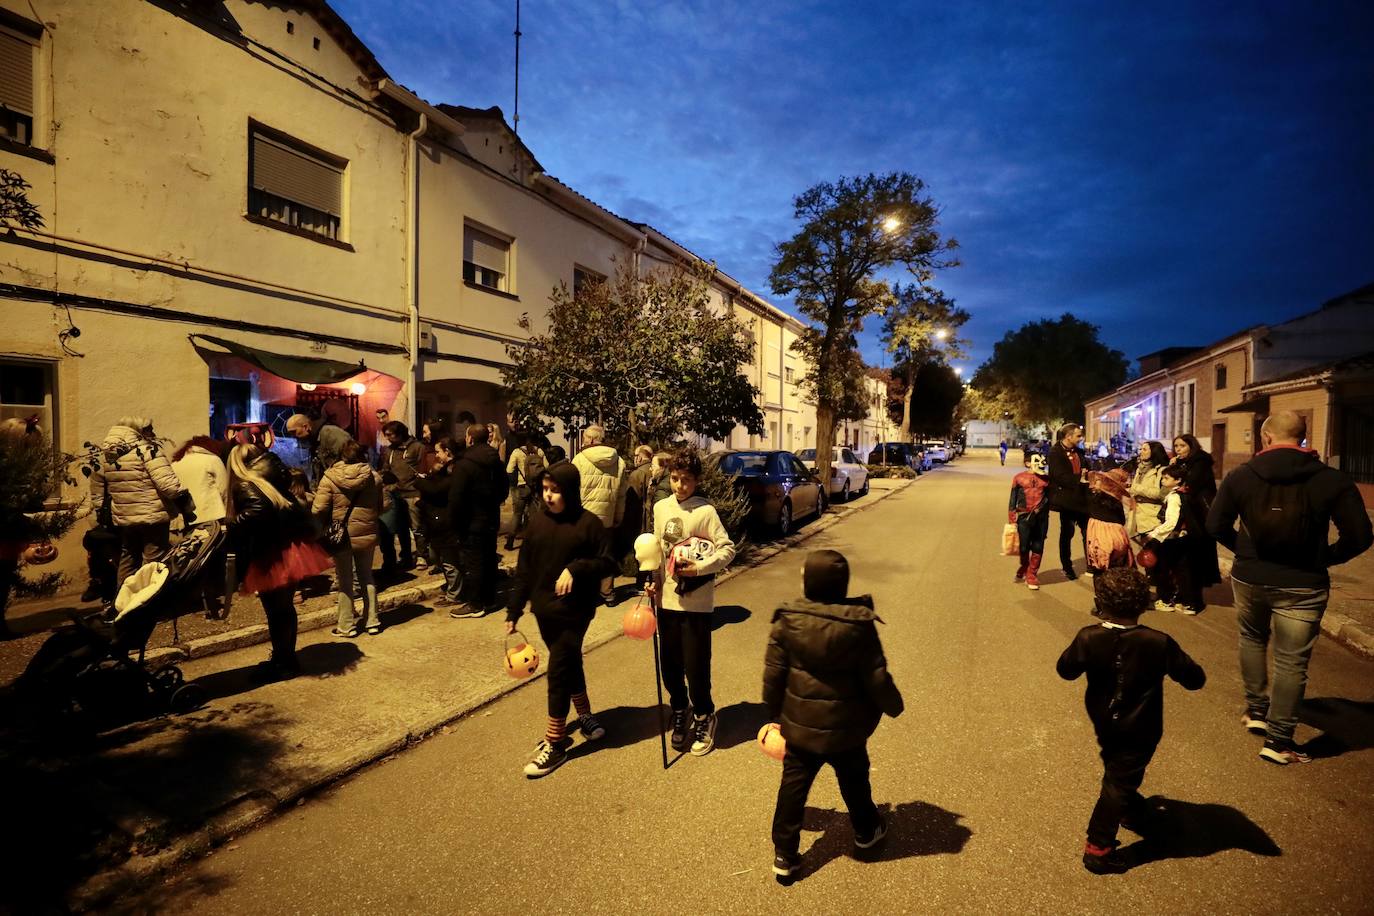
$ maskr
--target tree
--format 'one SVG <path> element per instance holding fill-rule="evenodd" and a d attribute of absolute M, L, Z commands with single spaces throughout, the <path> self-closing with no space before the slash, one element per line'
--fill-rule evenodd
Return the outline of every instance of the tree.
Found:
<path fill-rule="evenodd" d="M 752 361 L 753 347 L 739 321 L 712 312 L 708 286 L 713 270 L 708 264 L 636 276 L 628 267 L 621 267 L 610 281 L 588 284 L 574 294 L 563 283 L 551 293 L 548 330 L 525 343 L 506 345 L 511 367 L 502 371 L 514 419 L 522 429 L 550 429 L 545 418 L 556 418 L 571 427 L 580 421 L 601 423 L 613 438 L 626 438 L 631 443 L 672 441 L 687 431 L 721 440 L 741 423 L 756 435 L 763 431 L 763 416 L 756 402 L 757 390 L 740 369 Z M 521 316 L 521 327 L 530 330 L 529 316 Z"/>
<path fill-rule="evenodd" d="M 777 259 L 770 274 L 770 287 L 776 295 L 794 295 L 795 306 L 814 324 L 802 334 L 792 348 L 807 359 L 808 367 L 800 386 L 817 407 L 816 443 L 817 469 L 823 479 L 828 479 L 836 424 L 863 364 L 854 358 L 857 336 L 866 317 L 884 310 L 893 303 L 892 290 L 875 275 L 892 266 L 906 267 L 921 283 L 929 280 L 936 269 L 954 265 L 955 240 L 942 238 L 936 229 L 938 210 L 925 191 L 924 183 L 913 175 L 898 172 L 821 182 L 794 198 L 794 216 L 803 223 L 796 235 L 777 246 Z"/>
<path fill-rule="evenodd" d="M 0 228 L 20 228 L 30 230 L 42 228 L 44 221 L 37 207 L 28 200 L 27 192 L 31 187 L 19 174 L 0 167 Z"/>
<path fill-rule="evenodd" d="M 1091 397 L 1118 386 L 1126 379 L 1127 361 L 1122 353 L 1100 342 L 1096 326 L 1065 312 L 1060 318 L 1027 323 L 1017 330 L 1008 332 L 995 346 L 992 357 L 979 368 L 972 381 L 974 389 L 1001 406 L 1019 426 L 1035 426 L 1043 423 L 1052 428 L 1065 419 L 1082 423 L 1084 402 Z"/>
<path fill-rule="evenodd" d="M 952 368 L 939 359 L 927 359 L 919 364 L 915 376 L 915 394 L 905 402 L 905 414 L 909 421 L 911 433 L 922 438 L 932 437 L 943 438 L 949 435 L 954 424 L 956 410 L 963 396 L 964 388 L 962 381 Z"/>
<path fill-rule="evenodd" d="M 6 420 L 0 427 L 0 633 L 5 631 L 4 614 L 11 597 L 37 597 L 54 593 L 65 579 L 60 573 L 45 573 L 31 578 L 21 574 L 25 562 L 42 563 L 32 545 L 49 545 L 70 530 L 79 518 L 75 507 L 69 504 L 47 509 L 48 501 L 61 495 L 63 485 L 74 485 L 69 469 L 77 460 L 75 456 L 58 451 L 37 427 L 36 421 Z"/>
<path fill-rule="evenodd" d="M 899 435 L 903 441 L 910 441 L 915 426 L 912 416 L 913 397 L 917 390 L 917 374 L 929 364 L 944 364 L 949 358 L 963 358 L 967 341 L 955 335 L 971 317 L 942 292 L 926 285 L 909 284 L 904 288 L 894 283 L 893 292 L 895 303 L 887 312 L 884 320 L 883 339 L 895 362 L 894 373 L 903 377 L 904 393 Z"/>

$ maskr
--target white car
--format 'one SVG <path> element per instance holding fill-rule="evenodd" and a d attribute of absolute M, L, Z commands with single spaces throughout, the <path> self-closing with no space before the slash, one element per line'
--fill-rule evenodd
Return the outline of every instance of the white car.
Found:
<path fill-rule="evenodd" d="M 949 451 L 943 442 L 927 442 L 923 444 L 926 456 L 933 462 L 943 464 L 949 460 Z"/>
<path fill-rule="evenodd" d="M 829 488 L 830 494 L 840 502 L 846 502 L 854 495 L 866 495 L 869 491 L 867 468 L 848 447 L 834 447 L 831 462 L 831 478 Z M 806 465 L 814 470 L 816 466 L 816 449 L 805 449 L 795 453 Z"/>

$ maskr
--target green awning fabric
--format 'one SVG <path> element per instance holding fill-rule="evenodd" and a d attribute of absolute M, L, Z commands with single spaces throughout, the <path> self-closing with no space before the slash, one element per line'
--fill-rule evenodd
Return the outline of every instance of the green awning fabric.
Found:
<path fill-rule="evenodd" d="M 189 337 L 198 350 L 202 349 L 196 341 L 208 343 L 244 360 L 267 372 L 296 383 L 333 385 L 366 371 L 367 367 L 361 360 L 355 364 L 320 358 L 282 355 L 220 338 L 199 334 L 193 334 Z"/>

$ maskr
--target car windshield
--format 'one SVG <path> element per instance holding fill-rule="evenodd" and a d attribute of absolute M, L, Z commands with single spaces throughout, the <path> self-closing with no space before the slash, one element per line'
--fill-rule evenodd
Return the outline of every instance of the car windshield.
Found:
<path fill-rule="evenodd" d="M 770 454 L 765 452 L 737 452 L 726 455 L 721 461 L 721 469 L 726 475 L 753 476 L 764 476 L 768 471 Z"/>
<path fill-rule="evenodd" d="M 815 459 L 816 453 L 815 449 L 805 449 L 796 453 L 800 459 L 806 462 L 813 462 Z"/>

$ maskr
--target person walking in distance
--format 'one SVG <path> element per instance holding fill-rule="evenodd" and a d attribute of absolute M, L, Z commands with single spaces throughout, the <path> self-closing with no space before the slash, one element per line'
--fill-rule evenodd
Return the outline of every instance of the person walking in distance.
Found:
<path fill-rule="evenodd" d="M 1005 439 L 1000 441 L 998 448 L 1000 463 L 1004 467 L 1009 447 Z"/>
<path fill-rule="evenodd" d="M 1235 552 L 1231 581 L 1239 627 L 1239 655 L 1247 709 L 1241 721 L 1246 729 L 1266 737 L 1259 756 L 1276 764 L 1307 763 L 1311 757 L 1295 745 L 1294 733 L 1307 682 L 1307 670 L 1330 594 L 1329 568 L 1353 559 L 1374 544 L 1374 532 L 1358 490 L 1351 478 L 1321 461 L 1316 452 L 1301 445 L 1307 435 L 1305 419 L 1286 409 L 1268 416 L 1261 428 L 1262 451 L 1225 477 L 1205 523 L 1209 535 Z M 1273 678 L 1269 680 L 1268 646 L 1273 639 Z M 1334 543 L 1328 543 L 1330 525 L 1334 523 L 1338 537 Z"/>
<path fill-rule="evenodd" d="M 662 656 L 662 678 L 670 698 L 672 714 L 671 742 L 675 751 L 689 750 L 698 757 L 707 754 L 715 747 L 716 713 L 711 691 L 712 622 L 715 574 L 728 566 L 735 554 L 735 546 L 711 502 L 696 493 L 702 470 L 700 457 L 694 449 L 685 449 L 675 454 L 668 465 L 673 497 L 661 500 L 654 506 L 654 532 L 666 561 L 645 588 L 651 598 L 659 597 L 659 627 Z"/>
<path fill-rule="evenodd" d="M 605 429 L 597 424 L 591 424 L 583 433 L 582 448 L 573 459 L 573 464 L 580 470 L 582 491 L 581 496 L 583 506 L 598 516 L 607 531 L 615 532 L 622 520 L 625 506 L 625 483 L 627 475 L 626 463 L 614 448 L 604 444 Z M 609 606 L 614 603 L 613 587 L 614 571 L 602 583 L 601 593 L 603 602 Z"/>
<path fill-rule="evenodd" d="M 503 465 L 496 450 L 488 444 L 489 429 L 484 425 L 474 423 L 467 427 L 463 454 L 454 464 L 448 504 L 451 526 L 459 540 L 462 571 L 462 603 L 450 612 L 451 618 L 480 617 L 496 608 L 497 542 L 501 517 L 501 505 L 507 496 L 508 484 Z"/>
<path fill-rule="evenodd" d="M 1082 628 L 1055 665 L 1060 678 L 1073 681 L 1086 673 L 1085 707 L 1098 739 L 1104 770 L 1101 791 L 1088 824 L 1083 861 L 1085 869 L 1098 874 L 1125 872 L 1130 864 L 1117 848 L 1117 831 L 1122 825 L 1136 833 L 1147 831 L 1145 803 L 1138 790 L 1163 734 L 1163 680 L 1166 675 L 1190 691 L 1205 685 L 1205 673 L 1170 636 L 1138 623 L 1138 616 L 1149 606 L 1149 585 L 1135 569 L 1117 567 L 1106 570 L 1093 581 L 1099 623 Z"/>
<path fill-rule="evenodd" d="M 350 437 L 339 450 L 339 460 L 323 474 L 313 498 L 312 511 L 320 519 L 326 532 L 333 523 L 344 526 L 346 541 L 332 557 L 336 576 L 338 615 L 332 635 L 350 639 L 358 635 L 360 624 L 371 636 L 382 632 L 377 603 L 377 591 L 372 572 L 382 500 L 380 480 L 366 461 L 366 449 Z M 362 592 L 364 602 L 363 613 L 357 614 L 354 587 L 355 579 Z"/>
<path fill-rule="evenodd" d="M 528 601 L 541 637 L 549 649 L 548 676 L 548 716 L 545 734 L 523 772 L 529 779 L 545 776 L 566 762 L 571 741 L 566 732 L 569 703 L 577 710 L 577 725 L 586 740 L 598 740 L 606 733 L 593 714 L 587 691 L 583 662 L 583 640 L 598 607 L 600 579 L 615 566 L 609 535 L 597 517 L 580 505 L 580 474 L 572 464 L 565 461 L 549 466 L 541 481 L 544 508 L 530 518 L 507 605 L 506 634 L 512 633 Z"/>
<path fill-rule="evenodd" d="M 1020 562 L 1014 578 L 1016 584 L 1024 582 L 1030 590 L 1040 590 L 1038 575 L 1049 526 L 1047 465 L 1044 456 L 1026 450 L 1022 461 L 1026 469 L 1013 477 L 1008 512 L 1008 521 L 1016 525 L 1020 547 Z"/>
<path fill-rule="evenodd" d="M 762 699 L 773 721 L 779 722 L 786 747 L 772 830 L 775 853 L 773 872 L 781 882 L 794 878 L 800 869 L 799 844 L 807 795 L 822 765 L 833 767 L 853 826 L 855 848 L 868 851 L 883 839 L 887 827 L 872 800 L 867 742 L 884 714 L 895 718 L 904 711 L 903 699 L 887 669 L 871 595 L 848 597 L 849 565 L 843 554 L 829 549 L 808 553 L 803 568 L 803 598 L 783 604 L 774 613 L 765 658 Z"/>
<path fill-rule="evenodd" d="M 1059 537 L 1060 560 L 1066 579 L 1073 580 L 1077 578 L 1073 568 L 1072 551 L 1075 528 L 1081 539 L 1085 558 L 1087 554 L 1088 492 L 1082 456 L 1077 447 L 1084 437 L 1079 425 L 1071 423 L 1059 428 L 1055 444 L 1049 449 L 1048 468 L 1050 484 L 1050 508 L 1058 513 L 1060 518 Z"/>
<path fill-rule="evenodd" d="M 507 476 L 510 486 L 512 505 L 512 521 L 505 545 L 505 550 L 514 550 L 516 536 L 523 536 L 531 508 L 538 498 L 534 491 L 546 467 L 545 454 L 529 435 L 512 434 L 511 439 L 517 440 L 509 453 L 506 465 Z"/>

